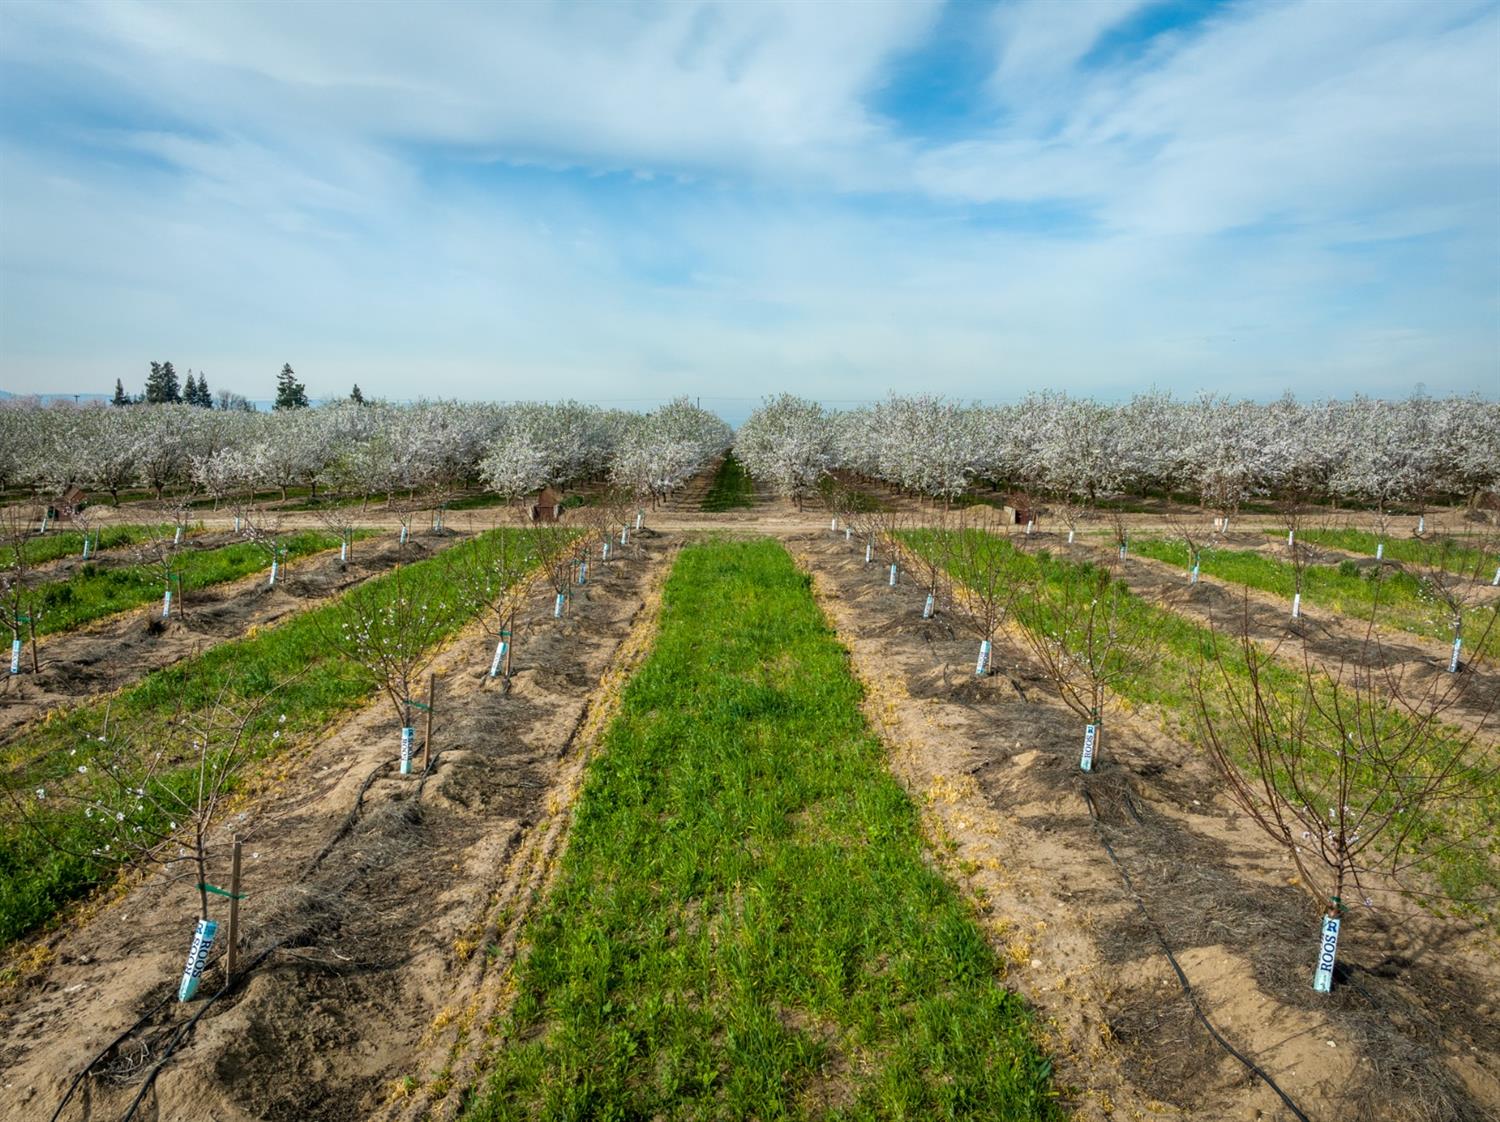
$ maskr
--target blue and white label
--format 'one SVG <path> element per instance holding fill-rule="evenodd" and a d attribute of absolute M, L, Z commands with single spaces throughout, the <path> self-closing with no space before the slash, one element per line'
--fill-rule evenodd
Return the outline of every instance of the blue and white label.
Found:
<path fill-rule="evenodd" d="M 1294 594 L 1291 613 L 1292 618 L 1296 619 L 1300 617 L 1300 600 L 1301 594 L 1299 592 Z"/>
<path fill-rule="evenodd" d="M 629 527 L 627 526 L 621 528 L 620 544 L 624 545 L 628 544 Z"/>
<path fill-rule="evenodd" d="M 1450 673 L 1458 673 L 1461 663 L 1461 653 L 1462 637 L 1455 637 L 1453 644 L 1450 662 L 1448 669 Z"/>
<path fill-rule="evenodd" d="M 407 525 L 403 524 L 400 529 L 399 544 L 407 544 L 409 533 Z"/>
<path fill-rule="evenodd" d="M 341 543 L 340 562 L 347 562 L 348 556 L 348 542 L 346 538 Z"/>
<path fill-rule="evenodd" d="M 989 662 L 991 650 L 991 644 L 989 640 L 983 640 L 980 645 L 975 674 L 977 676 L 984 676 L 987 670 Z"/>
<path fill-rule="evenodd" d="M 846 526 L 845 531 L 845 536 L 846 542 L 850 541 L 852 536 L 852 529 Z M 1497 577 L 1500 577 L 1500 574 L 1497 574 Z"/>
<path fill-rule="evenodd" d="M 644 515 L 644 511 L 638 511 L 635 521 L 635 529 L 638 531 L 642 529 L 643 525 Z"/>
<path fill-rule="evenodd" d="M 199 919 L 179 987 L 179 1002 L 191 1001 L 198 991 L 202 975 L 216 935 L 218 925 L 215 921 Z"/>
<path fill-rule="evenodd" d="M 1190 583 L 1194 584 L 1198 583 L 1200 574 L 1200 567 L 1199 563 L 1195 562 L 1192 567 L 1190 574 Z"/>
<path fill-rule="evenodd" d="M 565 602 L 565 593 L 558 593 L 555 600 L 554 611 L 554 618 L 562 618 Z"/>
<path fill-rule="evenodd" d="M 1419 519 L 1417 527 L 1417 533 L 1421 534 L 1425 532 L 1425 516 L 1419 516 Z"/>
<path fill-rule="evenodd" d="M 897 585 L 898 575 L 897 563 L 892 563 L 889 570 L 889 586 L 894 587 Z"/>
<path fill-rule="evenodd" d="M 577 582 L 580 586 L 586 584 L 587 576 L 587 561 L 579 563 L 577 578 Z"/>
<path fill-rule="evenodd" d="M 1097 740 L 1097 725 L 1091 723 L 1086 726 L 1080 764 L 1081 770 L 1086 772 L 1091 771 Z"/>
<path fill-rule="evenodd" d="M 1331 989 L 1336 958 L 1340 920 L 1334 917 L 1324 916 L 1320 939 L 1318 961 L 1313 983 L 1314 991 L 1327 994 Z"/>
<path fill-rule="evenodd" d="M 183 533 L 183 529 L 181 526 L 177 526 L 175 532 L 173 545 L 179 545 L 181 542 Z"/>
<path fill-rule="evenodd" d="M 269 578 L 269 585 L 274 586 L 275 585 L 278 572 L 278 561 L 273 558 Z"/>
<path fill-rule="evenodd" d="M 407 726 L 401 729 L 400 771 L 401 775 L 409 775 L 411 771 L 411 765 L 415 731 L 413 727 Z"/>
<path fill-rule="evenodd" d="M 489 677 L 493 678 L 498 676 L 501 667 L 503 663 L 508 644 L 504 638 L 499 640 L 489 673 Z"/>
<path fill-rule="evenodd" d="M 1295 543 L 1295 530 L 1288 532 L 1287 541 L 1288 546 L 1293 546 Z"/>
<path fill-rule="evenodd" d="M 82 558 L 86 560 L 89 559 L 91 547 L 91 540 L 86 536 L 83 542 Z"/>
<path fill-rule="evenodd" d="M 22 647 L 22 642 L 20 638 L 14 638 L 11 647 L 11 652 L 10 673 L 14 675 L 20 673 L 20 667 Z"/>
<path fill-rule="evenodd" d="M 1378 542 L 1376 550 L 1375 557 L 1377 561 L 1382 560 L 1384 552 L 1385 544 L 1384 542 Z"/>
<path fill-rule="evenodd" d="M 169 618 L 172 598 L 172 591 L 169 586 L 164 592 L 162 615 L 163 619 Z"/>
<path fill-rule="evenodd" d="M 934 609 L 934 597 L 932 593 L 927 593 L 923 611 L 923 619 L 929 619 L 932 617 Z"/>

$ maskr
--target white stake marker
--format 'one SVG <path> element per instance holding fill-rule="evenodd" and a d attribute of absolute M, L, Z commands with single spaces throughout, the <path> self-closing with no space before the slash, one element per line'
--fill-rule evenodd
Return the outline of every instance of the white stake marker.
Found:
<path fill-rule="evenodd" d="M 218 925 L 215 921 L 199 919 L 179 987 L 179 1002 L 191 1001 L 199 989 L 202 974 L 216 934 Z"/>
<path fill-rule="evenodd" d="M 867 542 L 867 547 L 865 553 L 865 561 L 868 565 L 872 560 L 873 554 L 873 542 Z"/>
<path fill-rule="evenodd" d="M 411 768 L 415 730 L 413 726 L 404 726 L 401 731 L 400 768 L 400 774 L 405 775 L 411 774 Z"/>
<path fill-rule="evenodd" d="M 183 527 L 179 526 L 175 529 L 174 540 L 174 545 L 179 545 L 181 542 L 183 531 Z"/>
<path fill-rule="evenodd" d="M 986 672 L 990 658 L 991 644 L 989 640 L 983 640 L 980 645 L 979 653 L 975 672 L 975 676 L 983 676 Z"/>
<path fill-rule="evenodd" d="M 172 598 L 172 589 L 169 587 L 164 590 L 162 614 L 163 619 L 169 618 Z"/>
<path fill-rule="evenodd" d="M 1069 544 L 1073 544 L 1075 537 L 1075 531 L 1070 528 L 1067 540 Z"/>
<path fill-rule="evenodd" d="M 565 593 L 558 593 L 556 597 L 554 609 L 554 618 L 562 618 L 565 601 Z"/>
<path fill-rule="evenodd" d="M 1300 592 L 1294 594 L 1292 605 L 1292 618 L 1296 619 L 1300 617 Z"/>
<path fill-rule="evenodd" d="M 489 673 L 489 677 L 493 678 L 497 677 L 501 668 L 508 645 L 506 639 L 502 637 L 499 639 L 494 657 Z"/>
<path fill-rule="evenodd" d="M 1090 723 L 1086 727 L 1080 764 L 1081 770 L 1087 772 L 1092 770 L 1092 764 L 1095 752 L 1097 739 L 1097 725 Z"/>
<path fill-rule="evenodd" d="M 836 532 L 838 527 L 837 526 L 837 517 L 831 518 L 830 529 L 831 531 Z"/>
<path fill-rule="evenodd" d="M 1328 993 L 1331 989 L 1337 949 L 1340 922 L 1336 917 L 1324 916 L 1320 939 L 1319 955 L 1313 985 L 1315 992 Z"/>
<path fill-rule="evenodd" d="M 1378 561 L 1383 559 L 1384 547 L 1385 547 L 1384 542 L 1378 542 L 1375 556 Z"/>
<path fill-rule="evenodd" d="M 894 588 L 897 584 L 898 574 L 897 563 L 892 563 L 890 567 L 889 576 L 889 586 Z"/>
<path fill-rule="evenodd" d="M 20 666 L 22 647 L 22 640 L 18 637 L 13 639 L 11 651 L 10 674 L 15 675 L 20 673 Z"/>
<path fill-rule="evenodd" d="M 923 613 L 923 618 L 928 619 L 932 617 L 934 608 L 934 597 L 932 593 L 928 593 L 926 597 Z"/>
<path fill-rule="evenodd" d="M 1448 669 L 1450 673 L 1457 673 L 1460 668 L 1460 657 L 1462 641 L 1462 637 L 1455 637 L 1453 644 L 1450 662 Z"/>

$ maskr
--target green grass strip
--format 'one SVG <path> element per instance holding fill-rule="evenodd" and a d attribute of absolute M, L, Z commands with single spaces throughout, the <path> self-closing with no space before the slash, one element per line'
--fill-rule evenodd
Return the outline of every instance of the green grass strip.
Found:
<path fill-rule="evenodd" d="M 1238 642 L 1232 634 L 1218 635 L 1168 608 L 1152 605 L 1120 584 L 1125 597 L 1119 625 L 1156 634 L 1160 644 L 1157 655 L 1141 673 L 1120 682 L 1117 693 L 1127 704 L 1156 706 L 1178 734 L 1194 744 L 1200 742 L 1194 685 L 1206 664 L 1221 656 L 1231 675 L 1242 681 L 1247 672 Z M 1427 854 L 1426 868 L 1459 911 L 1486 916 L 1493 925 L 1497 918 L 1495 899 L 1500 890 L 1500 846 L 1486 853 L 1472 847 L 1449 847 L 1454 835 L 1500 837 L 1500 776 L 1493 770 L 1474 766 L 1467 771 L 1474 792 L 1491 792 L 1458 807 L 1448 805 L 1426 811 L 1411 829 L 1414 849 Z M 1019 552 L 1003 539 L 990 537 L 986 544 L 1011 583 L 1023 585 L 1038 578 L 1052 584 L 1087 578 L 1096 567 L 1047 554 Z M 1262 670 L 1264 684 L 1285 703 L 1306 688 L 1306 679 L 1295 666 L 1273 661 Z M 1042 604 L 1021 597 L 1011 608 L 1016 620 L 1055 634 L 1060 629 Z M 1226 705 L 1215 670 L 1207 671 L 1207 702 L 1221 729 L 1228 727 Z M 928 551 L 941 549 L 943 532 L 917 529 L 900 535 L 913 548 Z M 1393 703 L 1376 719 L 1397 724 L 1409 718 Z M 1316 679 L 1326 701 L 1328 682 Z M 963 582 L 968 577 L 956 568 L 951 575 Z M 1441 755 L 1443 744 L 1433 747 Z M 1453 739 L 1462 735 L 1451 729 Z"/>
<path fill-rule="evenodd" d="M 499 1032 L 492 1074 L 465 1116 L 469 1119 L 1047 1119 L 1059 1117 L 1029 1011 L 1002 983 L 996 958 L 955 890 L 923 858 L 918 812 L 884 765 L 882 747 L 860 714 L 861 693 L 841 648 L 813 602 L 807 581 L 778 543 L 763 541 L 698 545 L 682 552 L 665 590 L 660 633 L 653 653 L 631 682 L 587 779 L 555 891 L 528 931 L 529 952 L 517 967 L 517 1002 Z"/>
<path fill-rule="evenodd" d="M 341 598 L 302 613 L 251 637 L 224 643 L 203 654 L 151 674 L 113 699 L 108 708 L 111 731 L 126 730 L 139 743 L 150 743 L 152 730 L 164 727 L 180 711 L 207 712 L 227 685 L 224 705 L 241 710 L 276 690 L 246 728 L 253 756 L 264 756 L 290 742 L 299 744 L 371 699 L 369 679 L 331 648 L 324 637 L 340 620 Z M 76 791 L 91 780 L 76 769 L 92 765 L 106 708 L 101 701 L 63 712 L 26 732 L 3 750 L 4 784 L 35 813 L 45 815 L 44 827 L 66 844 L 54 849 L 36 830 L 23 827 L 11 802 L 0 797 L 0 947 L 38 926 L 63 906 L 112 875 L 119 866 L 108 857 L 78 857 L 95 849 L 93 825 L 77 807 L 55 797 L 59 784 L 70 783 Z M 346 593 L 345 597 L 389 598 L 398 587 L 419 596 L 452 590 L 443 555 L 376 577 Z M 451 594 L 441 602 L 441 634 L 450 635 L 472 618 Z M 481 548 L 493 534 L 528 534 L 507 528 L 452 546 L 453 553 Z M 100 798 L 115 797 L 108 789 L 91 789 Z M 54 797 L 36 799 L 38 788 Z"/>
<path fill-rule="evenodd" d="M 731 454 L 727 454 L 715 475 L 710 488 L 700 505 L 700 509 L 705 512 L 725 512 L 733 509 L 752 508 L 755 491 L 753 482 L 741 463 Z"/>
<path fill-rule="evenodd" d="M 81 557 L 85 535 L 76 531 L 50 531 L 27 540 L 23 547 L 28 565 L 39 565 L 67 557 Z M 172 531 L 171 524 L 149 525 L 119 524 L 102 527 L 89 533 L 94 542 L 93 550 L 98 551 L 136 544 Z M 202 532 L 202 526 L 200 522 L 187 530 L 188 536 Z"/>
<path fill-rule="evenodd" d="M 150 565 L 106 567 L 85 563 L 67 579 L 37 585 L 35 602 L 38 635 L 66 631 L 104 617 L 162 599 L 165 586 L 161 569 Z M 230 581 L 271 568 L 268 552 L 250 542 L 241 542 L 209 550 L 181 552 L 176 570 L 179 579 L 173 595 Z M 280 539 L 286 552 L 283 563 L 339 546 L 338 536 L 318 531 L 298 531 Z M 358 530 L 353 535 L 356 540 L 375 534 L 373 530 Z"/>
<path fill-rule="evenodd" d="M 1438 641 L 1452 643 L 1451 611 L 1434 598 L 1420 577 L 1394 566 L 1362 568 L 1349 559 L 1334 565 L 1306 565 L 1303 570 L 1302 593 L 1304 605 L 1323 607 L 1364 622 L 1374 617 L 1379 623 Z M 1231 583 L 1272 593 L 1286 600 L 1289 608 L 1297 584 L 1292 563 L 1260 552 L 1211 548 L 1200 551 L 1200 573 Z M 1500 652 L 1500 628 L 1484 635 L 1488 609 L 1473 608 L 1463 611 L 1466 656 Z M 1187 544 L 1179 540 L 1144 538 L 1132 540 L 1130 549 L 1139 555 L 1187 568 L 1189 564 Z"/>
<path fill-rule="evenodd" d="M 1433 540 L 1402 537 L 1381 537 L 1373 533 L 1350 528 L 1336 529 L 1305 529 L 1297 531 L 1299 540 L 1345 551 L 1373 556 L 1379 544 L 1384 543 L 1383 558 L 1394 561 L 1440 567 L 1448 571 L 1493 576 L 1495 566 L 1500 565 L 1500 554 L 1493 549 L 1480 549 L 1464 543 L 1461 538 L 1444 537 Z M 1271 530 L 1266 533 L 1285 539 L 1285 530 Z"/>

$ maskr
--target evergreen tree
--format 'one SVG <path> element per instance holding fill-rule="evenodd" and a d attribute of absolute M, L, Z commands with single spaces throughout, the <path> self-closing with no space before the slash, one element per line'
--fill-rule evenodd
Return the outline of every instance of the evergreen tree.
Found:
<path fill-rule="evenodd" d="M 182 400 L 185 405 L 196 405 L 198 400 L 198 388 L 196 378 L 190 370 L 182 388 Z"/>
<path fill-rule="evenodd" d="M 123 406 L 132 404 L 130 397 L 125 393 L 122 380 L 117 378 L 116 385 L 113 398 L 111 400 L 112 406 Z"/>
<path fill-rule="evenodd" d="M 350 396 L 350 402 L 361 405 L 365 404 L 365 399 L 357 383 L 354 383 Z"/>
<path fill-rule="evenodd" d="M 204 373 L 200 372 L 198 379 L 198 390 L 195 404 L 203 408 L 213 409 L 213 398 Z"/>
<path fill-rule="evenodd" d="M 284 365 L 277 379 L 277 392 L 274 404 L 274 410 L 282 410 L 306 408 L 309 404 L 304 384 L 297 380 L 289 363 Z"/>
<path fill-rule="evenodd" d="M 172 363 L 168 362 L 162 363 L 150 362 L 151 372 L 146 381 L 145 402 L 150 403 L 181 403 L 182 399 L 179 381 Z"/>

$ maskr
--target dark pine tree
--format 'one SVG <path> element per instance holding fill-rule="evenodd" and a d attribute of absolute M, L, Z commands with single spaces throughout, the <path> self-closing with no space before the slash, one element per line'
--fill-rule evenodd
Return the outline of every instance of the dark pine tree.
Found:
<path fill-rule="evenodd" d="M 360 405 L 365 404 L 365 399 L 359 386 L 355 382 L 350 395 L 350 402 Z"/>
<path fill-rule="evenodd" d="M 307 408 L 309 404 L 304 385 L 296 379 L 293 369 L 289 363 L 284 365 L 277 379 L 277 392 L 274 404 L 274 410 L 282 410 Z"/>
<path fill-rule="evenodd" d="M 130 398 L 125 392 L 122 380 L 117 378 L 115 390 L 110 403 L 114 406 L 124 406 L 132 403 Z"/>
<path fill-rule="evenodd" d="M 208 409 L 213 409 L 213 399 L 205 374 L 200 371 L 198 379 L 197 401 L 193 403 L 200 407 Z"/>
<path fill-rule="evenodd" d="M 191 405 L 196 405 L 198 397 L 198 388 L 196 378 L 190 370 L 182 388 L 182 400 L 184 404 Z"/>
<path fill-rule="evenodd" d="M 145 397 L 146 403 L 181 403 L 182 399 L 178 378 L 171 362 L 160 363 L 151 362 L 151 372 L 147 379 Z"/>

